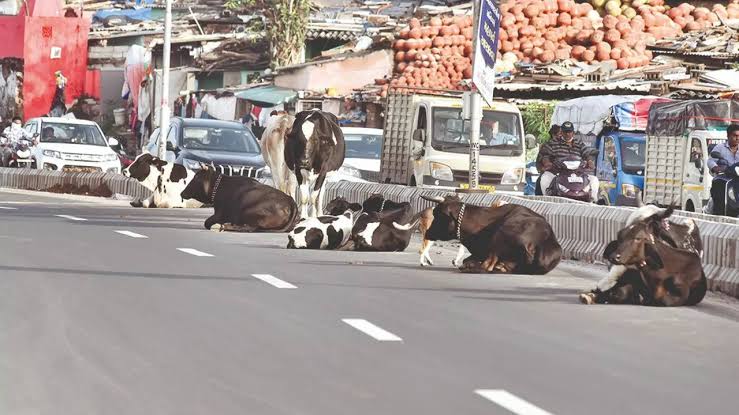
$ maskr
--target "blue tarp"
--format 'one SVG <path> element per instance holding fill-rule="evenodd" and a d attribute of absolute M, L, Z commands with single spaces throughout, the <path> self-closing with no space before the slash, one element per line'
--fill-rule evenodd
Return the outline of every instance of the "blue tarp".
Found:
<path fill-rule="evenodd" d="M 135 9 L 109 9 L 97 11 L 93 16 L 93 21 L 103 22 L 110 17 L 123 17 L 130 21 L 141 21 L 150 20 L 152 9 L 150 8 L 137 8 Z"/>

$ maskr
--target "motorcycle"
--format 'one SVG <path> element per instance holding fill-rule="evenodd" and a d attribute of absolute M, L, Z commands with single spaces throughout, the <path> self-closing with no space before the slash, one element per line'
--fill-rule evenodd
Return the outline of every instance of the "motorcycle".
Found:
<path fill-rule="evenodd" d="M 35 160 L 32 155 L 33 141 L 23 138 L 13 147 L 8 167 L 19 168 L 35 168 Z"/>
<path fill-rule="evenodd" d="M 592 202 L 590 183 L 588 175 L 585 171 L 587 168 L 587 161 L 577 156 L 571 156 L 559 161 L 554 162 L 554 168 L 555 177 L 546 191 L 546 195 L 562 197 L 585 202 Z"/>
<path fill-rule="evenodd" d="M 711 157 L 717 160 L 717 165 L 721 168 L 721 173 L 714 177 L 712 181 L 711 192 L 711 197 L 713 201 L 713 208 L 711 213 L 715 215 L 734 217 L 739 217 L 739 163 L 730 166 L 727 161 L 721 158 L 721 154 L 715 151 L 711 153 Z"/>

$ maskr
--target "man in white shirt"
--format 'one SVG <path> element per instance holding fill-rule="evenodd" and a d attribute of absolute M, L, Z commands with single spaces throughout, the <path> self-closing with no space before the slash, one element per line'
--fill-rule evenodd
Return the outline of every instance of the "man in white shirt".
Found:
<path fill-rule="evenodd" d="M 17 116 L 13 118 L 11 125 L 4 130 L 2 136 L 0 136 L 0 142 L 2 154 L 2 167 L 8 167 L 9 161 L 12 154 L 12 150 L 17 143 L 22 139 L 25 138 L 32 142 L 33 138 L 22 126 L 22 119 Z"/>

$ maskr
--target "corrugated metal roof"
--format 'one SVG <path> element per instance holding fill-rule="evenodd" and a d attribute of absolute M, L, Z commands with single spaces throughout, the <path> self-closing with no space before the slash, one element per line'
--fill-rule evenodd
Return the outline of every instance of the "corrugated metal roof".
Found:
<path fill-rule="evenodd" d="M 632 80 L 617 81 L 604 83 L 590 83 L 583 81 L 555 84 L 519 83 L 496 83 L 495 90 L 512 91 L 529 91 L 533 92 L 538 91 L 552 92 L 569 90 L 574 91 L 613 91 L 618 90 L 649 93 L 651 89 L 650 83 L 643 82 Z"/>

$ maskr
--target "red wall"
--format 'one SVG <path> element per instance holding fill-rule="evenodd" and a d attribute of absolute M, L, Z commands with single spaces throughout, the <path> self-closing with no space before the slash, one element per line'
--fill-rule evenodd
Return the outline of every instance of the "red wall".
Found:
<path fill-rule="evenodd" d="M 44 115 L 49 111 L 56 87 L 54 73 L 59 69 L 67 79 L 66 92 L 66 104 L 71 104 L 73 100 L 85 91 L 85 86 L 87 70 L 87 47 L 90 24 L 86 19 L 57 17 L 27 17 L 25 21 L 25 35 L 22 43 L 27 46 L 23 54 L 24 64 L 24 82 L 23 86 L 24 114 L 25 119 Z M 51 59 L 52 46 L 61 48 L 61 57 L 57 59 Z"/>

